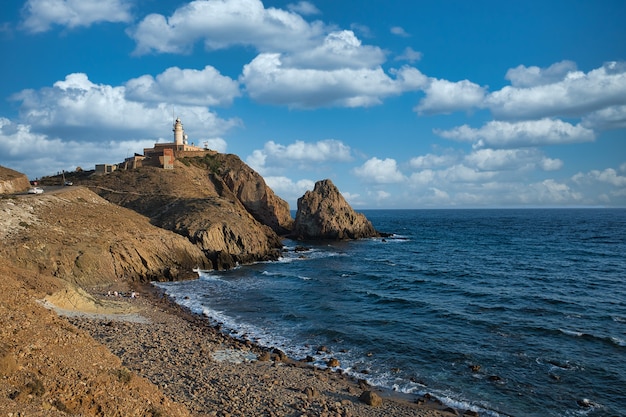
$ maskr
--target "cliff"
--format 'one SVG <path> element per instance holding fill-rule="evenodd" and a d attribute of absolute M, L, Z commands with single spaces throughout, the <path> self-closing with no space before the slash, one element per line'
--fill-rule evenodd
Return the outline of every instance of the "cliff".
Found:
<path fill-rule="evenodd" d="M 3 243 L 0 254 L 3 259 L 11 260 L 12 264 L 36 274 L 50 275 L 80 286 L 85 287 L 115 282 L 121 279 L 136 280 L 175 280 L 183 278 L 197 267 L 207 267 L 208 263 L 201 250 L 183 237 L 153 225 L 142 215 L 108 202 L 84 187 L 67 187 L 58 191 L 47 192 L 41 195 L 28 195 L 0 200 L 0 239 Z"/>
<path fill-rule="evenodd" d="M 25 191 L 30 187 L 29 181 L 26 175 L 5 167 L 0 166 L 0 194 L 8 194 L 20 192 Z"/>
<path fill-rule="evenodd" d="M 355 212 L 344 199 L 337 188 L 328 178 L 327 179 L 316 183 L 313 191 L 308 191 L 297 202 L 298 207 L 293 232 L 294 237 L 300 239 L 327 239 L 331 240 L 356 239 L 381 236 L 363 214 Z"/>
<path fill-rule="evenodd" d="M 208 154 L 204 157 L 187 158 L 175 162 L 175 169 L 169 170 L 148 166 L 126 171 L 119 170 L 107 175 L 78 179 L 73 182 L 85 185 L 109 201 L 147 216 L 152 224 L 174 232 L 186 238 L 202 251 L 214 269 L 229 269 L 239 264 L 267 260 L 275 260 L 279 257 L 282 244 L 280 237 L 271 227 L 262 223 L 258 219 L 274 226 L 276 230 L 283 231 L 290 228 L 291 217 L 287 218 L 289 212 L 287 203 L 277 198 L 265 184 L 261 177 L 244 164 L 234 155 Z"/>

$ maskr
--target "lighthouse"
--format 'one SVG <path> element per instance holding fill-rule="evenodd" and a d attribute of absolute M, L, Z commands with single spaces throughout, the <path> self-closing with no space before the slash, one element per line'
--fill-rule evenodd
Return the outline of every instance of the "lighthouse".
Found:
<path fill-rule="evenodd" d="M 180 147 L 182 148 L 184 144 L 186 135 L 185 136 L 184 131 L 182 123 L 180 119 L 181 118 L 177 118 L 175 122 L 173 127 L 174 137 L 174 142 L 177 148 Z"/>

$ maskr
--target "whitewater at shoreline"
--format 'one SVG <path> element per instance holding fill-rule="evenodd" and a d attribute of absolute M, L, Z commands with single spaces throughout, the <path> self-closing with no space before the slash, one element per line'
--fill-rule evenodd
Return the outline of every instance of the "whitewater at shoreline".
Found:
<path fill-rule="evenodd" d="M 435 417 L 462 414 L 467 410 L 452 410 L 433 397 L 420 398 L 371 387 L 340 373 L 327 369 L 318 369 L 305 362 L 287 358 L 283 353 L 225 335 L 205 317 L 191 312 L 167 297 L 162 290 L 151 285 L 144 285 L 137 291 L 141 296 L 130 301 L 145 320 L 125 320 L 124 314 L 115 319 L 109 314 L 101 316 L 72 314 L 67 320 L 79 328 L 85 330 L 119 357 L 128 369 L 144 377 L 155 384 L 172 400 L 185 405 L 195 415 L 224 415 L 365 416 L 406 416 Z M 383 400 L 382 406 L 373 407 L 358 399 L 364 391 L 375 391 Z M 478 415 L 471 411 L 465 415 Z"/>

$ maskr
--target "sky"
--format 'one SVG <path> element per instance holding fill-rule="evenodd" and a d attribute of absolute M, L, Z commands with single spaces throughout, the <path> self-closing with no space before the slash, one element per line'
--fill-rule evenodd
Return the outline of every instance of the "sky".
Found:
<path fill-rule="evenodd" d="M 559 207 L 626 207 L 626 0 L 530 0 L 520 1 L 404 0 L 271 0 L 5 0 L 0 16 L 0 164 L 36 178 L 78 168 L 90 170 L 100 163 L 115 164 L 157 142 L 173 142 L 172 119 L 180 116 L 190 143 L 237 155 L 265 178 L 267 184 L 295 210 L 298 199 L 319 180 L 330 178 L 355 209 Z"/>

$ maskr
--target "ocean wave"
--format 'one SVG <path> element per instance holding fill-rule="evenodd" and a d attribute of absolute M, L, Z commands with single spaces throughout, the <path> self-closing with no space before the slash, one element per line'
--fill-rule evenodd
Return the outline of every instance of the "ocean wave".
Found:
<path fill-rule="evenodd" d="M 565 329 L 559 329 L 560 332 L 569 336 L 578 337 L 591 340 L 595 340 L 610 343 L 614 345 L 622 347 L 626 347 L 626 341 L 625 339 L 613 336 L 601 336 L 579 331 L 573 331 Z"/>

